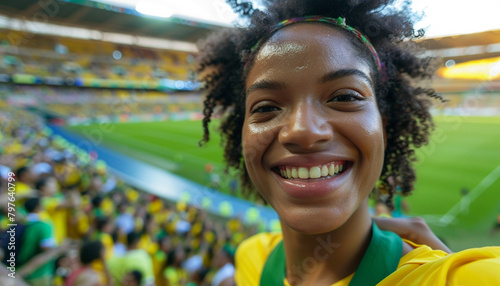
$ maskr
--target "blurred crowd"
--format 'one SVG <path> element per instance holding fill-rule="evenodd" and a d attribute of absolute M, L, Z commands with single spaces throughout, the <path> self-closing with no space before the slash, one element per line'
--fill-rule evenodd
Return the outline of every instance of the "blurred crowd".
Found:
<path fill-rule="evenodd" d="M 233 257 L 236 248 L 243 239 L 256 232 L 255 228 L 244 226 L 239 219 L 225 219 L 212 216 L 183 202 L 169 202 L 132 187 L 110 173 L 103 162 L 97 161 L 61 138 L 52 134 L 39 118 L 26 112 L 0 107 L 0 190 L 0 227 L 3 234 L 0 238 L 0 255 L 5 264 L 1 271 L 8 273 L 9 260 L 11 250 L 7 249 L 9 224 L 16 223 L 16 266 L 17 283 L 25 282 L 29 285 L 192 285 L 227 285 L 232 282 L 234 267 Z M 7 191 L 10 183 L 15 185 L 15 192 Z M 15 203 L 15 211 L 9 203 Z"/>
<path fill-rule="evenodd" d="M 16 31 L 10 31 L 0 30 L 0 74 L 13 75 L 17 74 L 35 76 L 42 78 L 50 77 L 49 81 L 53 84 L 65 83 L 67 79 L 87 79 L 116 80 L 125 79 L 129 81 L 142 81 L 166 78 L 181 80 L 191 79 L 193 75 L 193 69 L 194 56 L 186 52 L 174 51 L 124 45 L 101 41 L 91 41 L 79 39 L 40 35 L 27 41 L 12 45 L 10 40 L 15 37 Z"/>
<path fill-rule="evenodd" d="M 185 120 L 197 119 L 201 117 L 202 106 L 202 97 L 197 93 L 177 95 L 158 91 L 138 90 L 108 89 L 89 88 L 40 86 L 30 86 L 0 85 L 0 98 L 4 98 L 12 105 L 34 108 L 58 117 L 64 118 L 67 124 L 87 124 L 97 122 L 161 121 L 178 119 Z"/>

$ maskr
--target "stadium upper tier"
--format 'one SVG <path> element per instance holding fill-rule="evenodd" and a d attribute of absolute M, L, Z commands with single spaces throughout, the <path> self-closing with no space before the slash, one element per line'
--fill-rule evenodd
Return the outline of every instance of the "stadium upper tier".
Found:
<path fill-rule="evenodd" d="M 160 121 L 167 120 L 189 120 L 202 118 L 202 96 L 197 92 L 184 92 L 180 94 L 174 94 L 157 91 L 145 90 L 107 89 L 70 87 L 39 86 L 20 85 L 0 85 L 0 106 L 7 105 L 32 109 L 51 118 L 59 118 L 60 123 L 66 123 L 71 125 L 98 122 Z"/>
<path fill-rule="evenodd" d="M 75 85 L 85 87 L 119 88 L 138 89 L 170 89 L 175 90 L 194 89 L 195 85 L 194 64 L 194 55 L 186 52 L 156 49 L 118 44 L 108 42 L 37 35 L 27 38 L 17 31 L 0 30 L 0 81 L 23 84 Z"/>

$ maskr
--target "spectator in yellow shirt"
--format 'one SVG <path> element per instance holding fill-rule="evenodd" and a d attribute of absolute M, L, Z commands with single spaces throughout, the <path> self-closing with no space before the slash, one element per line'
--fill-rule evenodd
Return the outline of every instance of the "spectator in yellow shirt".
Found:
<path fill-rule="evenodd" d="M 51 176 L 47 176 L 39 179 L 35 186 L 40 193 L 42 199 L 43 212 L 41 216 L 50 220 L 54 228 L 57 243 L 60 244 L 66 236 L 67 209 L 72 206 L 68 203 L 67 203 L 63 194 L 59 192 L 59 185 L 55 177 Z"/>
<path fill-rule="evenodd" d="M 105 216 L 99 216 L 94 218 L 94 223 L 95 231 L 91 238 L 96 240 L 100 240 L 103 244 L 105 249 L 105 259 L 108 260 L 113 257 L 113 251 L 114 243 L 111 234 L 114 230 L 114 222 L 112 218 Z"/>
<path fill-rule="evenodd" d="M 35 196 L 36 192 L 34 191 L 34 187 L 37 177 L 33 170 L 31 166 L 22 166 L 16 170 L 15 175 L 16 173 L 16 198 L 18 199 L 25 198 L 31 196 Z"/>

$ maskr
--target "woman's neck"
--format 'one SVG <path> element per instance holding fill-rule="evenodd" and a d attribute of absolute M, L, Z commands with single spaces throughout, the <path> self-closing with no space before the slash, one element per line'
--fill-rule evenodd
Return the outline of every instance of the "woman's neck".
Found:
<path fill-rule="evenodd" d="M 330 285 L 348 276 L 352 273 L 356 271 L 370 242 L 371 234 L 371 219 L 368 210 L 367 202 L 364 202 L 345 224 L 333 231 L 326 233 L 314 235 L 308 235 L 300 233 L 283 225 L 284 246 L 286 257 L 287 279 L 290 284 L 294 286 L 305 285 Z"/>

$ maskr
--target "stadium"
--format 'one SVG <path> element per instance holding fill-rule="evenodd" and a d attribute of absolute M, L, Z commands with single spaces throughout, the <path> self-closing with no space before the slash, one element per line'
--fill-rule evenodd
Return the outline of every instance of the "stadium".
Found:
<path fill-rule="evenodd" d="M 211 127 L 211 140 L 203 146 L 203 105 L 206 95 L 197 73 L 198 42 L 217 30 L 243 25 L 226 1 L 167 1 L 172 11 L 152 6 L 156 1 L 18 0 L 0 2 L 0 219 L 2 263 L 0 285 L 213 285 L 223 264 L 230 263 L 239 244 L 256 233 L 281 231 L 280 221 L 275 211 L 259 196 L 249 198 L 244 195 L 236 170 L 226 170 L 217 117 Z M 376 198 L 369 203 L 374 216 L 422 217 L 437 236 L 453 251 L 500 244 L 500 40 L 500 25 L 476 31 L 453 31 L 427 35 L 419 40 L 427 55 L 440 58 L 432 86 L 445 101 L 432 105 L 435 127 L 428 144 L 416 151 L 416 186 L 408 197 L 396 197 L 400 207 L 397 214 L 388 208 L 379 213 Z M 31 231 L 25 226 L 31 217 L 37 217 L 53 230 L 42 239 L 48 246 L 26 251 L 21 242 L 41 239 L 43 230 Z M 9 239 L 14 242 L 18 262 L 9 261 Z M 80 268 L 80 284 L 67 284 Z M 430 27 L 448 24 L 431 22 Z"/>

